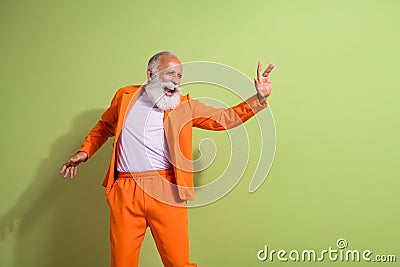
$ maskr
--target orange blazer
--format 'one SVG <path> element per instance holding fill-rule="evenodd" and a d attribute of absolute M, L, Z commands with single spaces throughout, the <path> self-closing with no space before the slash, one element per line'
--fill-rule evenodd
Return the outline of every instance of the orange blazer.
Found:
<path fill-rule="evenodd" d="M 206 105 L 199 101 L 192 99 L 188 94 L 181 97 L 181 103 L 173 110 L 165 111 L 163 122 L 168 147 L 170 152 L 175 174 L 176 183 L 178 187 L 179 197 L 183 200 L 194 200 L 192 150 L 192 127 L 197 127 L 209 130 L 224 130 L 232 128 L 239 125 L 267 106 L 267 102 L 261 105 L 256 95 L 254 95 L 243 102 L 231 108 L 217 108 Z M 109 168 L 102 185 L 106 187 L 106 196 L 110 191 L 116 178 L 116 149 L 118 140 L 127 114 L 142 92 L 143 86 L 126 86 L 118 90 L 112 100 L 110 105 L 96 125 L 92 129 L 82 144 L 79 150 L 86 152 L 89 158 L 106 142 L 109 137 L 115 136 Z"/>

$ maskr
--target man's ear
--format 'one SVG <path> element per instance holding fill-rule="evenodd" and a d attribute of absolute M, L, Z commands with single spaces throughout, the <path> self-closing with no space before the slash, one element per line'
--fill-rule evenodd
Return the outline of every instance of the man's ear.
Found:
<path fill-rule="evenodd" d="M 150 82 L 152 75 L 153 77 L 153 74 L 151 70 L 152 69 L 147 69 L 147 73 L 146 71 L 147 74 L 147 78 Z"/>

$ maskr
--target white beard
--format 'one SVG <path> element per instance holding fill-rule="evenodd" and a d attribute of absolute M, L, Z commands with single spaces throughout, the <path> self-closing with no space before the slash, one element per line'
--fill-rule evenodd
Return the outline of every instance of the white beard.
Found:
<path fill-rule="evenodd" d="M 154 78 L 149 81 L 144 88 L 148 96 L 155 106 L 164 111 L 176 108 L 180 102 L 180 96 L 181 91 L 178 85 L 173 84 L 175 83 L 169 82 L 163 83 L 160 81 L 158 76 L 154 76 Z M 170 88 L 175 90 L 170 97 L 166 95 L 165 87 Z"/>

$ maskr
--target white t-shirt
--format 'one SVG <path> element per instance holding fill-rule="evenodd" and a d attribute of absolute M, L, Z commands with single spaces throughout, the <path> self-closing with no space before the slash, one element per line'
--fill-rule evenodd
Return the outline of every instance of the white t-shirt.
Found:
<path fill-rule="evenodd" d="M 144 90 L 129 112 L 127 116 L 118 141 L 117 148 L 117 171 L 122 172 L 139 172 L 153 170 L 172 169 L 168 147 L 166 141 L 163 124 L 164 111 L 156 107 L 148 97 Z"/>

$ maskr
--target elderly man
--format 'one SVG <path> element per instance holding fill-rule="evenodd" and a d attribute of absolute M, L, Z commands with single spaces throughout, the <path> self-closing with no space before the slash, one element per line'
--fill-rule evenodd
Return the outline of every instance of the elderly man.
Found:
<path fill-rule="evenodd" d="M 115 137 L 109 169 L 103 183 L 106 188 L 107 201 L 110 207 L 110 217 L 111 267 L 128 267 L 138 266 L 140 249 L 147 226 L 150 228 L 164 266 L 175 267 L 198 266 L 190 262 L 189 254 L 188 222 L 186 201 L 194 199 L 192 163 L 192 126 L 210 130 L 225 130 L 239 125 L 267 106 L 266 100 L 272 89 L 270 74 L 275 65 L 271 64 L 262 73 L 262 63 L 258 63 L 257 76 L 254 80 L 256 90 L 256 94 L 234 107 L 225 109 L 207 106 L 199 101 L 192 99 L 188 95 L 182 96 L 180 86 L 183 68 L 177 56 L 170 52 L 161 52 L 154 55 L 149 61 L 147 71 L 148 82 L 142 86 L 127 86 L 118 90 L 108 108 L 86 138 L 78 152 L 63 165 L 60 172 L 65 178 L 69 175 L 71 179 L 76 175 L 78 165 L 88 159 L 111 137 Z"/>

